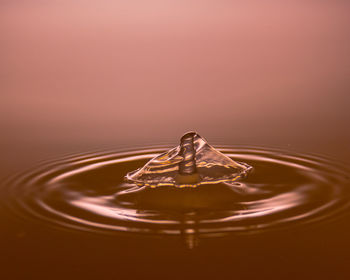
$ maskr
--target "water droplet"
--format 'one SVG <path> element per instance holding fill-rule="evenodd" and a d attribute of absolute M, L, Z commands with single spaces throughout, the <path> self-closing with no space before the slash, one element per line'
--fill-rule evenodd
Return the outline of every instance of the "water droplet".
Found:
<path fill-rule="evenodd" d="M 200 136 L 195 132 L 188 132 L 181 138 L 180 145 L 170 150 L 155 157 L 146 163 L 143 167 L 131 172 L 126 175 L 126 180 L 138 185 L 155 187 L 164 186 L 189 187 L 195 187 L 202 184 L 214 184 L 224 182 L 233 182 L 240 178 L 245 176 L 252 167 L 244 163 L 236 162 L 223 154 L 211 146 Z"/>

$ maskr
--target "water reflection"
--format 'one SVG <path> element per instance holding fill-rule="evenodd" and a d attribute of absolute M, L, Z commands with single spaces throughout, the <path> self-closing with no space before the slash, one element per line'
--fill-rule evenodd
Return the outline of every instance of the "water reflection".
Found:
<path fill-rule="evenodd" d="M 176 188 L 172 186 L 153 188 L 146 186 L 138 187 L 134 184 L 124 183 L 124 174 L 129 171 L 145 164 L 148 160 L 164 150 L 160 149 L 141 150 L 132 152 L 109 152 L 70 157 L 48 163 L 8 181 L 7 196 L 8 206 L 20 216 L 53 225 L 59 228 L 79 230 L 102 234 L 116 234 L 123 232 L 169 236 L 181 236 L 190 248 L 197 245 L 201 238 L 229 234 L 257 234 L 263 231 L 284 228 L 337 217 L 348 207 L 350 194 L 350 185 L 347 171 L 333 162 L 320 158 L 272 150 L 247 148 L 231 149 L 221 149 L 226 156 L 245 162 L 255 167 L 252 173 L 242 181 L 231 184 L 204 184 L 196 188 Z"/>

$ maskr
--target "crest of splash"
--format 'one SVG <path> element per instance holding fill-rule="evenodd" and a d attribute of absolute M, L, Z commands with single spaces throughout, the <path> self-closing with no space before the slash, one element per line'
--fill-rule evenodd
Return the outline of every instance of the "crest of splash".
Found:
<path fill-rule="evenodd" d="M 159 187 L 160 186 L 191 187 L 195 187 L 204 184 L 212 184 L 235 181 L 240 178 L 245 176 L 252 167 L 244 163 L 239 163 L 226 156 L 211 146 L 200 136 L 194 132 L 188 132 L 181 138 L 180 145 L 170 150 L 155 157 L 146 163 L 143 167 L 131 172 L 126 175 L 126 180 L 141 186 Z"/>

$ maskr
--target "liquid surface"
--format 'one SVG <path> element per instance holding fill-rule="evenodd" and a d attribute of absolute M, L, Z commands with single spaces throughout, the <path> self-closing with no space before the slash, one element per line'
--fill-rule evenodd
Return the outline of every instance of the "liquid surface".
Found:
<path fill-rule="evenodd" d="M 44 165 L 14 178 L 7 183 L 7 205 L 22 218 L 40 221 L 62 229 L 70 229 L 95 233 L 113 235 L 123 232 L 157 235 L 173 235 L 183 237 L 189 247 L 195 246 L 200 238 L 219 236 L 226 234 L 259 234 L 264 231 L 292 227 L 338 217 L 349 207 L 350 191 L 349 175 L 335 163 L 321 158 L 291 154 L 282 151 L 247 148 L 233 149 L 226 148 L 221 151 L 226 155 L 254 166 L 254 170 L 244 179 L 233 184 L 219 184 L 203 185 L 197 188 L 181 189 L 169 186 L 165 186 L 152 189 L 147 186 L 139 187 L 134 184 L 124 182 L 123 177 L 127 171 L 143 164 L 163 150 L 150 149 L 136 151 L 87 154 L 64 158 Z"/>

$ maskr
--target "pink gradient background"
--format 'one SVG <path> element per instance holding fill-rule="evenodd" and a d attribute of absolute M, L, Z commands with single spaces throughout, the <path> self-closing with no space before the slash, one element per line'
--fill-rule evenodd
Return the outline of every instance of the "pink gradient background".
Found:
<path fill-rule="evenodd" d="M 277 146 L 300 151 L 323 153 L 348 160 L 350 156 L 349 110 L 350 68 L 350 32 L 349 1 L 155 1 L 0 1 L 1 63 L 1 85 L 0 123 L 3 133 L 3 154 L 11 155 L 25 151 L 81 150 L 111 145 L 175 142 L 186 130 L 196 130 L 213 143 Z"/>

